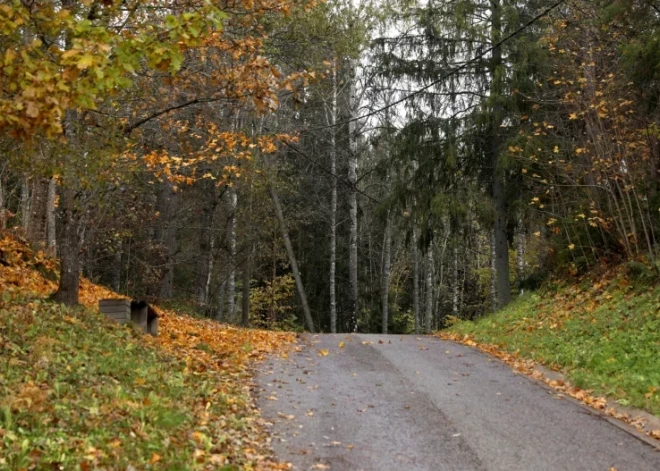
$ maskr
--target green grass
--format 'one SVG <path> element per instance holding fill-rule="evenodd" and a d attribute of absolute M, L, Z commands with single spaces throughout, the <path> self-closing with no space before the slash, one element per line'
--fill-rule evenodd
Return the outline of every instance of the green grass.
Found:
<path fill-rule="evenodd" d="M 455 324 L 449 330 L 455 333 L 472 335 L 478 343 L 496 344 L 506 350 L 566 372 L 571 382 L 580 387 L 615 398 L 620 404 L 644 409 L 660 416 L 660 286 L 632 286 L 624 277 L 593 284 L 585 282 L 580 286 L 561 284 L 550 286 L 539 292 L 525 295 L 500 312 L 473 322 L 466 321 Z"/>
<path fill-rule="evenodd" d="M 211 372 L 206 376 L 188 371 L 184 363 L 141 344 L 139 334 L 105 319 L 99 314 L 83 309 L 70 309 L 34 298 L 24 298 L 4 305 L 0 310 L 0 469 L 142 469 L 188 470 L 202 468 L 200 456 L 216 456 L 220 464 L 230 452 L 219 446 L 212 450 L 207 436 L 213 436 L 216 443 L 222 443 L 223 427 L 245 428 L 243 420 L 213 389 L 214 379 Z M 214 469 L 239 469 L 219 466 Z"/>

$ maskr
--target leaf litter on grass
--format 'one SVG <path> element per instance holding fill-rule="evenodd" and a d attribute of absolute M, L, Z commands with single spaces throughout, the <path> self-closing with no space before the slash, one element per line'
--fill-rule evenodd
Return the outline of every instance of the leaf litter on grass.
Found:
<path fill-rule="evenodd" d="M 557 281 L 536 293 L 528 293 L 496 314 L 483 317 L 473 322 L 462 321 L 435 335 L 477 348 L 499 358 L 517 370 L 541 380 L 557 390 L 601 411 L 640 428 L 642 421 L 615 407 L 604 396 L 624 406 L 638 407 L 658 416 L 660 412 L 660 395 L 657 386 L 660 382 L 660 367 L 656 359 L 660 356 L 660 286 L 637 284 L 621 270 L 614 269 L 598 276 L 585 277 L 581 280 Z M 570 381 L 550 380 L 535 368 L 535 361 L 556 370 L 565 372 Z M 647 433 L 654 438 L 660 438 L 660 431 L 647 429 Z"/>
<path fill-rule="evenodd" d="M 76 469 L 80 470 L 197 469 L 288 469 L 290 465 L 272 460 L 268 436 L 249 392 L 251 383 L 250 364 L 270 353 L 285 353 L 294 338 L 292 334 L 237 328 L 208 320 L 186 317 L 169 310 L 159 310 L 159 337 L 151 337 L 106 319 L 97 309 L 99 299 L 122 296 L 85 279 L 81 280 L 80 301 L 87 307 L 69 308 L 49 302 L 47 298 L 55 288 L 56 264 L 40 252 L 33 252 L 18 237 L 2 236 L 0 240 L 0 432 L 0 469 Z"/>

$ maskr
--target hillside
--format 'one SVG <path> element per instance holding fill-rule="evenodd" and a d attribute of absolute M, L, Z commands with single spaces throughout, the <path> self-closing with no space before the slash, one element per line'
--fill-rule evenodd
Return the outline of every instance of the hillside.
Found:
<path fill-rule="evenodd" d="M 520 370 L 531 373 L 533 366 L 526 360 L 532 360 L 565 374 L 571 384 L 561 381 L 549 381 L 552 386 L 559 387 L 575 397 L 599 409 L 609 409 L 605 396 L 611 403 L 643 409 L 655 415 L 660 416 L 660 286 L 636 280 L 624 267 L 597 278 L 593 276 L 578 280 L 554 280 L 537 292 L 527 293 L 496 314 L 481 318 L 474 322 L 466 321 L 458 322 L 437 336 L 478 347 L 501 358 Z M 611 415 L 620 415 L 611 409 Z"/>
<path fill-rule="evenodd" d="M 54 290 L 53 262 L 40 253 L 34 253 L 19 240 L 5 235 L 0 241 L 0 357 L 4 362 L 0 376 L 0 469 L 118 469 L 288 469 L 286 464 L 273 463 L 258 413 L 249 396 L 250 364 L 267 353 L 284 352 L 293 338 L 291 334 L 242 329 L 180 315 L 172 311 L 160 310 L 159 336 L 155 339 L 109 321 L 96 310 L 98 300 L 119 295 L 84 279 L 81 288 L 81 301 L 86 305 L 73 309 L 50 303 L 46 297 Z"/>

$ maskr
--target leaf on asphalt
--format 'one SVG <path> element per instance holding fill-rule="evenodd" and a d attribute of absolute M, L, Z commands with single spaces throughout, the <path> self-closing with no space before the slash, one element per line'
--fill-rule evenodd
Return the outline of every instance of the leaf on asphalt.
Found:
<path fill-rule="evenodd" d="M 344 341 L 340 341 L 338 345 L 340 347 L 338 348 L 343 348 L 345 347 L 345 343 Z"/>
<path fill-rule="evenodd" d="M 330 351 L 325 349 L 321 349 L 319 350 L 318 351 L 318 356 L 325 356 L 329 355 Z"/>

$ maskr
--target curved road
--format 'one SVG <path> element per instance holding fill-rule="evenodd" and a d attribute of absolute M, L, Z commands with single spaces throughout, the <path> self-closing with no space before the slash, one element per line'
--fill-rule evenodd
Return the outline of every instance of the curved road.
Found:
<path fill-rule="evenodd" d="M 643 471 L 660 471 L 660 450 L 621 425 L 558 395 L 541 384 L 515 373 L 502 363 L 468 347 L 431 337 L 336 334 L 304 337 L 300 348 L 288 358 L 273 358 L 262 366 L 257 378 L 258 403 L 267 421 L 272 422 L 273 446 L 280 459 L 291 462 L 297 470 L 323 469 L 357 471 L 386 470 L 471 470 L 542 471 L 546 470 Z"/>

